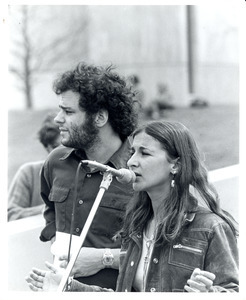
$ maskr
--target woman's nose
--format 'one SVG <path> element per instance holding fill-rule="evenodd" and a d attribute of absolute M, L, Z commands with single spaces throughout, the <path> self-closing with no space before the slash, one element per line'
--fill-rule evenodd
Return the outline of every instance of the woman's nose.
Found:
<path fill-rule="evenodd" d="M 128 159 L 127 166 L 130 167 L 137 166 L 138 163 L 137 162 L 135 154 L 133 155 L 132 156 L 129 160 Z"/>

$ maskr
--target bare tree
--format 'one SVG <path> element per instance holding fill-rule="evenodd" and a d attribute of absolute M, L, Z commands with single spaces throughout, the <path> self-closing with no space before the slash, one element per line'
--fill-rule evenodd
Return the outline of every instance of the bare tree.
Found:
<path fill-rule="evenodd" d="M 10 7 L 10 21 L 11 25 L 10 32 L 10 50 L 11 62 L 9 66 L 9 71 L 13 73 L 17 80 L 17 88 L 21 90 L 25 98 L 25 105 L 27 109 L 33 109 L 33 90 L 38 79 L 38 75 L 43 72 L 49 72 L 65 65 L 70 61 L 87 55 L 87 34 L 88 20 L 86 6 L 72 6 L 68 7 L 62 6 L 29 6 L 24 5 L 18 6 Z"/>

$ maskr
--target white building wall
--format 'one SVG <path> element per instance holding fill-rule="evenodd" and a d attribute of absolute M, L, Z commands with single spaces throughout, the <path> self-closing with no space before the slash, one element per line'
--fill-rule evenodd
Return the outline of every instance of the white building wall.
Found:
<path fill-rule="evenodd" d="M 197 16 L 198 46 L 198 57 L 199 61 L 198 70 L 198 92 L 213 104 L 237 104 L 239 100 L 239 34 L 238 25 L 240 17 L 240 14 L 237 6 L 229 6 L 223 5 L 223 9 L 217 5 L 212 6 L 202 5 L 196 8 Z"/>
<path fill-rule="evenodd" d="M 81 61 L 85 59 L 90 63 L 101 64 L 113 63 L 117 68 L 118 72 L 127 76 L 137 73 L 141 81 L 140 88 L 144 90 L 146 101 L 150 101 L 155 97 L 157 84 L 163 82 L 167 84 L 173 97 L 174 105 L 189 105 L 187 54 L 187 32 L 186 7 L 177 5 L 171 6 L 166 5 L 158 6 L 116 6 L 94 5 L 88 7 L 89 20 L 88 39 L 88 57 L 81 57 Z M 198 60 L 196 77 L 197 87 L 197 95 L 209 101 L 211 105 L 224 104 L 237 104 L 239 99 L 238 91 L 239 87 L 239 61 L 238 20 L 239 14 L 235 7 L 225 5 L 218 7 L 211 5 L 201 6 L 196 6 L 197 18 L 197 43 L 196 47 Z M 34 89 L 34 108 L 41 108 L 53 107 L 57 105 L 56 97 L 52 91 L 52 82 L 58 72 L 62 70 L 62 65 L 60 70 L 40 74 Z M 10 75 L 10 93 L 9 108 L 24 108 L 24 102 L 23 97 L 14 85 L 15 79 Z M 65 61 L 65 65 L 74 65 L 74 61 Z M 64 7 L 65 11 L 70 8 Z"/>
<path fill-rule="evenodd" d="M 105 63 L 113 61 L 125 75 L 138 74 L 141 80 L 141 85 L 144 90 L 147 102 L 155 96 L 157 83 L 164 82 L 168 85 L 176 105 L 189 105 L 187 54 L 186 6 L 162 6 L 127 6 L 91 7 L 90 13 L 92 22 L 90 36 L 90 57 L 93 62 L 100 63 Z M 236 8 L 223 6 L 223 8 L 214 6 L 195 6 L 196 12 L 197 39 L 196 50 L 198 59 L 196 76 L 197 88 L 196 94 L 214 104 L 234 104 L 238 103 L 239 62 L 237 12 Z"/>
<path fill-rule="evenodd" d="M 106 7 L 91 7 L 91 17 L 90 36 L 93 37 L 90 41 L 90 57 L 93 62 L 98 63 L 105 63 L 112 62 L 117 65 L 120 72 L 127 76 L 135 73 L 139 76 L 146 100 L 149 101 L 155 97 L 157 84 L 163 82 L 167 84 L 174 97 L 176 103 L 183 104 L 187 91 L 186 47 L 185 26 L 185 6 L 110 6 Z"/>

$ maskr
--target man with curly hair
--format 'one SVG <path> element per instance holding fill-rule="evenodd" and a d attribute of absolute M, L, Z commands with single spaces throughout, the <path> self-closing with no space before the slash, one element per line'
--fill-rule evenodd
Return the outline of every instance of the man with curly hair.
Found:
<path fill-rule="evenodd" d="M 117 169 L 126 167 L 126 163 L 130 156 L 130 145 L 129 136 L 136 127 L 137 117 L 134 111 L 134 93 L 126 84 L 125 80 L 113 71 L 112 67 L 98 67 L 80 62 L 73 70 L 66 72 L 58 77 L 53 86 L 55 92 L 60 98 L 59 106 L 60 110 L 55 118 L 60 130 L 62 146 L 52 152 L 43 166 L 41 174 L 41 194 L 46 206 L 44 213 L 46 224 L 40 235 L 41 241 L 53 241 L 51 249 L 58 249 L 58 238 L 68 236 L 71 232 L 75 238 L 80 235 L 94 201 L 97 195 L 102 178 L 102 173 L 98 170 L 83 166 L 78 170 L 78 166 L 81 160 L 93 160 Z M 118 273 L 120 241 L 116 241 L 112 238 L 120 228 L 126 205 L 132 196 L 133 192 L 131 184 L 124 185 L 113 178 L 111 185 L 104 195 L 74 266 L 71 274 L 79 281 L 87 284 L 104 286 L 115 289 Z M 67 265 L 68 254 L 60 252 L 59 259 L 59 266 L 63 267 Z M 78 187 L 75 192 L 75 179 L 76 175 L 78 179 Z"/>

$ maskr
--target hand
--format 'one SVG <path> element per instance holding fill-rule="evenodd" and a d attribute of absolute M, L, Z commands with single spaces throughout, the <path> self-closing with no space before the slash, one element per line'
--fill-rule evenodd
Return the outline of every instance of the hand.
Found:
<path fill-rule="evenodd" d="M 98 272 L 105 267 L 103 266 L 102 262 L 102 259 L 104 251 L 104 249 L 99 249 L 86 247 L 82 247 L 84 248 L 81 248 L 80 252 L 76 260 L 70 275 L 76 277 L 84 276 L 85 277 L 96 274 Z M 62 262 L 58 265 L 62 268 L 66 268 L 68 263 L 67 260 L 68 259 L 67 255 L 61 255 L 58 259 Z"/>
<path fill-rule="evenodd" d="M 50 271 L 41 270 L 36 268 L 33 268 L 29 275 L 25 279 L 27 282 L 31 290 L 37 292 L 52 291 L 56 291 L 62 278 L 63 274 L 62 272 L 53 265 L 47 262 L 45 262 L 45 264 Z"/>
<path fill-rule="evenodd" d="M 213 292 L 213 287 L 212 289 L 214 278 L 215 280 L 215 276 L 213 273 L 205 271 L 203 271 L 198 268 L 196 268 L 193 272 L 190 279 L 186 281 L 188 285 L 185 285 L 184 288 L 187 292 Z"/>

